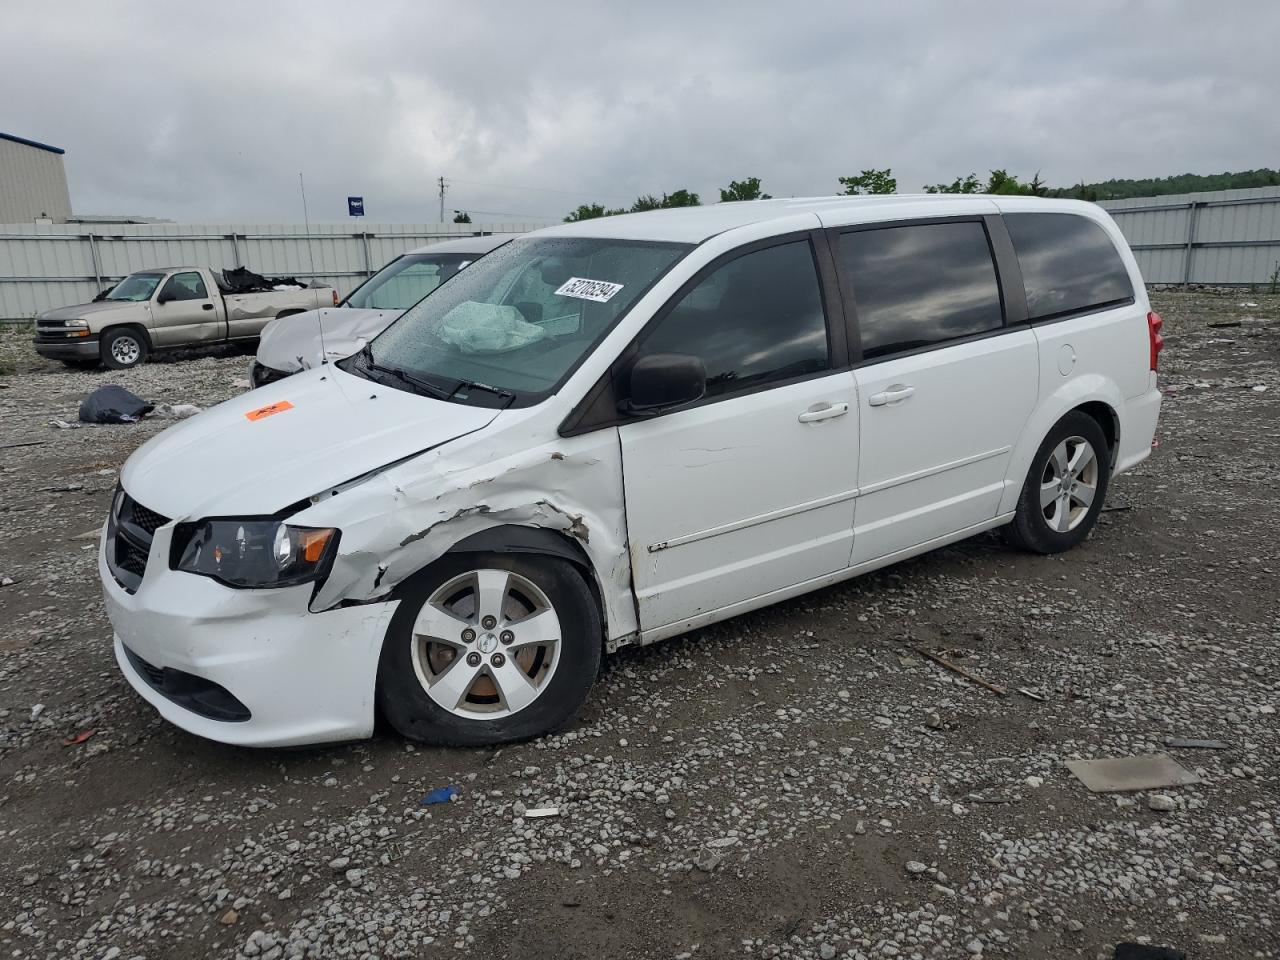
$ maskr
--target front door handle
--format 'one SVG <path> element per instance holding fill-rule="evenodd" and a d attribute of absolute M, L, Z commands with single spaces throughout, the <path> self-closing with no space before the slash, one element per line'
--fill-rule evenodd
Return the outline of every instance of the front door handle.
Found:
<path fill-rule="evenodd" d="M 843 402 L 838 404 L 824 403 L 816 404 L 798 416 L 798 421 L 802 423 L 810 423 L 835 418 L 847 414 L 849 405 Z"/>
<path fill-rule="evenodd" d="M 208 311 L 212 311 L 214 308 L 213 304 L 207 303 L 202 305 L 202 309 Z"/>
<path fill-rule="evenodd" d="M 902 384 L 894 384 L 884 391 L 871 395 L 868 399 L 869 406 L 881 406 L 903 402 L 913 395 L 916 390 L 913 386 Z"/>

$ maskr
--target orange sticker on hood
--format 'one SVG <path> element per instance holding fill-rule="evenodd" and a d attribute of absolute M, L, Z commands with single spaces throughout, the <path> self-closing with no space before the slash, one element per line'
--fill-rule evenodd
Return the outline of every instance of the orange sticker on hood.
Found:
<path fill-rule="evenodd" d="M 248 420 L 255 421 L 292 409 L 295 406 L 289 401 L 285 400 L 249 411 L 245 415 Z"/>

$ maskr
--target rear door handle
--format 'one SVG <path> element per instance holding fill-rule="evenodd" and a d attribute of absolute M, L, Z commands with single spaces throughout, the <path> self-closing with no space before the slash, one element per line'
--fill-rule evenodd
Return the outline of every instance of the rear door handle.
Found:
<path fill-rule="evenodd" d="M 881 406 L 899 403 L 906 400 L 914 394 L 915 390 L 913 386 L 902 384 L 894 384 L 884 391 L 871 395 L 868 399 L 869 406 Z"/>
<path fill-rule="evenodd" d="M 847 414 L 849 405 L 843 402 L 838 404 L 824 403 L 816 404 L 798 416 L 798 421 L 802 423 L 810 423 L 835 418 Z"/>

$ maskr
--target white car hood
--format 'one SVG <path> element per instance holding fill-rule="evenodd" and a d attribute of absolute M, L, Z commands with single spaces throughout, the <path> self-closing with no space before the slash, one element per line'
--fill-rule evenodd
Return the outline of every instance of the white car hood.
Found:
<path fill-rule="evenodd" d="M 142 505 L 171 519 L 270 514 L 356 477 L 481 428 L 501 411 L 452 403 L 377 384 L 328 366 L 249 392 L 166 429 L 139 448 L 127 461 L 120 476 L 125 490 Z"/>
<path fill-rule="evenodd" d="M 330 362 L 353 355 L 401 314 L 401 310 L 365 309 L 334 307 L 294 314 L 276 319 L 267 324 L 261 335 L 257 355 L 258 363 L 276 370 L 291 373 L 320 366 L 326 360 Z"/>

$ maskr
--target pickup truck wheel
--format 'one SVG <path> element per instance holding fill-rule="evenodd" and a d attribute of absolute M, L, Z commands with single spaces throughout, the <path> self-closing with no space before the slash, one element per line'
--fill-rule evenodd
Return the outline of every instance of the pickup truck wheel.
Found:
<path fill-rule="evenodd" d="M 518 554 L 476 553 L 447 556 L 405 584 L 384 641 L 378 676 L 377 700 L 383 716 L 397 732 L 412 740 L 445 745 L 476 746 L 524 740 L 552 732 L 572 718 L 586 698 L 599 670 L 602 654 L 601 618 L 594 597 L 577 568 L 562 559 Z"/>
<path fill-rule="evenodd" d="M 120 370 L 134 367 L 144 362 L 149 351 L 146 339 L 140 332 L 128 327 L 117 327 L 106 331 L 102 336 L 100 342 L 100 352 L 102 363 L 110 369 Z"/>
<path fill-rule="evenodd" d="M 1038 449 L 1018 502 L 1014 519 L 1006 529 L 1006 536 L 1011 544 L 1027 551 L 1044 554 L 1063 552 L 1083 541 L 1092 529 L 1102 508 L 1108 488 L 1110 469 L 1109 447 L 1103 430 L 1090 415 L 1074 410 L 1058 421 Z"/>

